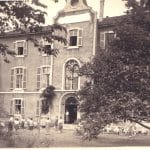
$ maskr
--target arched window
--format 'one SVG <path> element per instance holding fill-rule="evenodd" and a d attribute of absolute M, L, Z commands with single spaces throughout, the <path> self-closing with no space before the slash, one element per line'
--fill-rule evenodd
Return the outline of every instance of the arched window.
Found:
<path fill-rule="evenodd" d="M 79 76 L 78 78 L 79 67 L 78 62 L 75 60 L 70 60 L 66 63 L 65 68 L 65 89 L 68 90 L 77 90 L 78 88 Z"/>

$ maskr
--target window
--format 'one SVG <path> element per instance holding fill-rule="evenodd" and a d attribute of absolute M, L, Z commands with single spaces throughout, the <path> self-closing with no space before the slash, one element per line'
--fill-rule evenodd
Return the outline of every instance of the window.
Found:
<path fill-rule="evenodd" d="M 25 89 L 26 87 L 26 79 L 27 77 L 26 72 L 26 68 L 22 67 L 18 67 L 16 68 L 12 68 L 11 71 L 11 77 L 10 88 L 13 89 Z"/>
<path fill-rule="evenodd" d="M 44 66 L 37 68 L 37 89 L 45 88 L 50 85 L 50 66 Z"/>
<path fill-rule="evenodd" d="M 77 62 L 78 61 L 72 60 L 70 60 L 66 63 L 65 68 L 65 89 L 68 90 L 77 90 L 78 88 L 78 82 L 79 78 L 78 76 L 79 66 Z"/>
<path fill-rule="evenodd" d="M 19 114 L 24 115 L 24 100 L 20 98 L 16 98 L 16 99 L 11 100 L 10 105 L 10 114 Z"/>
<path fill-rule="evenodd" d="M 107 49 L 114 38 L 114 34 L 115 35 L 113 31 L 107 31 L 105 32 L 100 32 L 100 47 L 103 49 Z"/>
<path fill-rule="evenodd" d="M 17 57 L 27 55 L 27 42 L 24 40 L 20 41 L 18 41 L 14 42 L 15 52 L 16 52 L 16 56 L 19 56 Z"/>
<path fill-rule="evenodd" d="M 23 77 L 23 68 L 16 68 L 15 72 L 16 70 L 16 88 L 22 88 L 23 86 L 22 87 Z"/>
<path fill-rule="evenodd" d="M 15 114 L 21 114 L 21 100 L 20 99 L 16 99 L 15 102 Z"/>
<path fill-rule="evenodd" d="M 49 42 L 43 39 L 42 38 L 39 42 L 39 44 L 42 48 L 43 46 L 42 55 L 43 56 L 48 56 L 48 55 L 53 47 L 51 46 L 53 46 L 52 43 Z"/>
<path fill-rule="evenodd" d="M 78 46 L 82 46 L 82 29 L 71 29 L 73 30 L 69 30 L 69 47 Z"/>

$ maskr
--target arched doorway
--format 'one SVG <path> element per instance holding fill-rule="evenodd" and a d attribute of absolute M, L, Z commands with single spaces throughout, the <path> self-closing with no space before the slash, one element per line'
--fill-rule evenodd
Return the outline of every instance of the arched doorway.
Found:
<path fill-rule="evenodd" d="M 76 122 L 77 120 L 77 101 L 74 97 L 70 97 L 66 99 L 65 104 L 65 115 L 64 113 L 65 117 L 64 115 L 65 123 L 68 124 L 72 124 Z"/>

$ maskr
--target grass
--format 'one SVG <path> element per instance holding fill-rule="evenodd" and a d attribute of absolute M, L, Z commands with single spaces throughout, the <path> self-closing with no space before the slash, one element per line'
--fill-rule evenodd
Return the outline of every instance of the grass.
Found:
<path fill-rule="evenodd" d="M 15 132 L 12 137 L 8 137 L 7 140 L 0 140 L 0 147 L 2 148 L 6 147 L 25 148 L 52 147 L 109 147 L 136 146 L 150 146 L 150 141 L 149 143 L 150 135 L 137 135 L 133 137 L 115 135 L 111 134 L 103 134 L 99 135 L 98 139 L 97 139 L 90 141 L 83 141 L 80 136 L 77 136 L 75 135 L 73 130 L 63 130 L 63 133 L 60 133 L 56 132 L 53 128 L 49 133 L 51 134 L 47 134 L 46 130 L 44 129 L 41 130 L 40 135 L 37 129 L 33 130 L 35 131 L 23 130 L 19 130 L 17 134 Z"/>

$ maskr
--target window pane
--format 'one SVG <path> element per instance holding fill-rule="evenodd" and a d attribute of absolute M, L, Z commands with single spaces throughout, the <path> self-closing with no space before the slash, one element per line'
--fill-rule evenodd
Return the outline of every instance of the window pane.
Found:
<path fill-rule="evenodd" d="M 16 88 L 22 88 L 22 80 L 23 76 L 21 75 L 16 75 Z"/>
<path fill-rule="evenodd" d="M 74 31 L 72 30 L 69 31 L 70 36 L 73 36 L 74 34 L 73 35 Z"/>
<path fill-rule="evenodd" d="M 17 42 L 17 46 L 19 47 L 23 47 L 24 46 L 24 42 Z"/>
<path fill-rule="evenodd" d="M 72 35 L 77 36 L 78 30 L 76 28 L 74 31 L 74 34 Z"/>
<path fill-rule="evenodd" d="M 43 74 L 43 87 L 45 87 L 49 86 L 49 74 L 45 74 L 44 76 Z"/>
<path fill-rule="evenodd" d="M 114 38 L 114 33 L 105 33 L 105 48 L 109 48 L 108 47 Z"/>
<path fill-rule="evenodd" d="M 19 68 L 16 68 L 16 72 L 18 75 L 19 71 Z"/>
<path fill-rule="evenodd" d="M 71 87 L 71 83 L 72 81 L 67 78 L 65 78 L 65 89 L 67 90 L 71 90 L 72 88 Z"/>
<path fill-rule="evenodd" d="M 72 83 L 72 89 L 74 90 L 78 89 L 78 77 L 74 77 Z"/>
<path fill-rule="evenodd" d="M 71 36 L 70 39 L 70 46 L 77 46 L 77 36 Z"/>
<path fill-rule="evenodd" d="M 19 68 L 21 75 L 23 72 L 23 68 Z"/>
<path fill-rule="evenodd" d="M 18 47 L 18 55 L 23 55 L 23 47 Z"/>
<path fill-rule="evenodd" d="M 15 113 L 20 114 L 21 114 L 21 100 L 17 99 L 19 100 L 15 100 Z"/>
<path fill-rule="evenodd" d="M 43 67 L 43 74 L 49 74 L 50 72 L 50 67 Z"/>
<path fill-rule="evenodd" d="M 79 30 L 79 37 L 82 37 L 82 30 Z"/>

